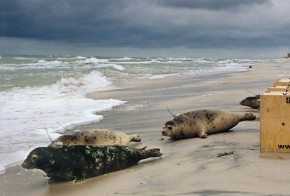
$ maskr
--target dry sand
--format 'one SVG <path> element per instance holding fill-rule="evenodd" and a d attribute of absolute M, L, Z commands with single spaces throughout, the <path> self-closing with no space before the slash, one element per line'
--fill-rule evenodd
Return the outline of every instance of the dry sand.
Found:
<path fill-rule="evenodd" d="M 82 195 L 290 195 L 290 173 L 289 160 L 271 159 L 260 158 L 259 143 L 260 138 L 259 131 L 259 111 L 239 105 L 240 101 L 248 96 L 252 96 L 247 90 L 257 94 L 261 93 L 278 78 L 289 78 L 290 62 L 286 60 L 278 63 L 257 64 L 247 72 L 198 77 L 192 76 L 174 76 L 161 79 L 147 80 L 122 80 L 115 84 L 121 88 L 110 91 L 93 93 L 89 96 L 96 99 L 107 98 L 119 99 L 129 101 L 124 105 L 115 108 L 109 112 L 103 112 L 104 120 L 97 123 L 77 128 L 83 129 L 88 128 L 106 128 L 117 129 L 129 133 L 140 133 L 143 140 L 140 144 L 133 145 L 139 147 L 147 146 L 149 148 L 160 147 L 163 154 L 162 158 L 151 159 L 140 163 L 136 166 L 120 171 L 88 179 L 80 183 L 49 183 L 48 178 L 44 177 L 45 173 L 38 170 L 26 170 L 17 165 L 8 169 L 5 174 L 0 176 L 0 191 L 1 195 Z M 172 141 L 165 137 L 161 136 L 162 127 L 165 121 L 173 119 L 166 109 L 168 106 L 173 113 L 180 113 L 203 108 L 224 110 L 236 113 L 253 112 L 258 118 L 254 121 L 242 122 L 233 128 L 232 132 L 211 135 L 206 139 L 196 138 L 176 141 Z M 220 153 L 229 153 L 225 156 L 218 156 Z"/>

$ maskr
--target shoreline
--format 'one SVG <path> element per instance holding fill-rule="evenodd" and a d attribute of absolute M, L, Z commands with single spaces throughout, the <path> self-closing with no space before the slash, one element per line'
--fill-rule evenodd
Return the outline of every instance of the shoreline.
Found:
<path fill-rule="evenodd" d="M 76 129 L 99 128 L 117 129 L 126 133 L 139 133 L 142 137 L 142 143 L 132 145 L 140 148 L 145 146 L 149 148 L 160 147 L 163 154 L 162 158 L 153 159 L 124 170 L 88 179 L 82 183 L 74 184 L 69 182 L 54 184 L 49 184 L 47 178 L 43 177 L 44 173 L 38 170 L 25 170 L 18 165 L 7 168 L 5 174 L 0 175 L 0 182 L 2 195 L 29 195 L 33 194 L 44 195 L 73 195 L 86 194 L 111 195 L 115 194 L 134 195 L 203 194 L 252 194 L 261 195 L 278 194 L 283 195 L 290 194 L 286 184 L 290 179 L 290 172 L 287 162 L 280 160 L 266 160 L 259 157 L 259 111 L 239 105 L 240 101 L 248 96 L 253 96 L 246 90 L 260 94 L 278 78 L 289 77 L 290 65 L 289 60 L 278 63 L 263 63 L 255 65 L 249 71 L 205 76 L 177 76 L 158 79 L 142 79 L 121 80 L 118 84 L 122 88 L 102 92 L 90 93 L 89 97 L 94 99 L 109 98 L 127 101 L 125 104 L 114 108 L 110 111 L 98 113 L 104 115 L 104 119 L 95 123 L 77 126 Z M 163 123 L 173 118 L 167 111 L 167 106 L 174 114 L 203 108 L 224 110 L 236 113 L 253 112 L 258 118 L 252 122 L 243 122 L 234 127 L 232 132 L 212 135 L 205 139 L 196 138 L 177 141 L 171 141 L 161 135 Z M 229 156 L 217 157 L 218 153 L 233 152 Z"/>

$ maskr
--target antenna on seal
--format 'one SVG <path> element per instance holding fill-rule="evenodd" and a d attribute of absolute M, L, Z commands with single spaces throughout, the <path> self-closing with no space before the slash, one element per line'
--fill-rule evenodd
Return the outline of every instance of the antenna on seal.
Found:
<path fill-rule="evenodd" d="M 248 92 L 256 96 L 258 95 L 248 90 L 245 90 Z"/>
<path fill-rule="evenodd" d="M 169 112 L 174 118 L 178 117 L 172 113 L 167 106 L 168 113 Z"/>
<path fill-rule="evenodd" d="M 53 143 L 53 141 L 49 135 L 48 132 L 47 128 L 45 128 L 46 130 L 46 132 L 51 142 Z"/>
<path fill-rule="evenodd" d="M 57 121 L 58 125 L 59 125 L 65 130 L 70 132 L 73 133 L 75 133 L 73 131 L 68 129 L 63 126 L 58 122 Z"/>
<path fill-rule="evenodd" d="M 47 128 L 46 127 L 46 132 L 51 142 L 51 143 L 48 147 L 58 148 L 62 148 L 63 146 L 62 142 L 57 141 L 53 141 L 49 135 Z"/>

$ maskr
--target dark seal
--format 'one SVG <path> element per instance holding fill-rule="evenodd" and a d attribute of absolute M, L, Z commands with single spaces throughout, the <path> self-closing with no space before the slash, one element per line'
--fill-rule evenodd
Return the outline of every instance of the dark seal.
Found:
<path fill-rule="evenodd" d="M 40 169 L 47 173 L 47 176 L 57 180 L 73 180 L 80 181 L 87 178 L 123 169 L 137 164 L 140 160 L 152 157 L 160 157 L 162 154 L 158 148 L 151 149 L 147 150 L 143 149 L 138 149 L 131 147 L 115 145 L 116 146 L 102 146 L 81 145 L 77 146 L 63 146 L 62 148 L 44 147 L 39 147 L 31 151 L 24 162 L 22 163 L 22 167 L 28 169 Z"/>
<path fill-rule="evenodd" d="M 260 95 L 257 95 L 253 97 L 248 97 L 241 101 L 240 104 L 246 106 L 250 107 L 254 109 L 259 109 L 260 107 Z"/>

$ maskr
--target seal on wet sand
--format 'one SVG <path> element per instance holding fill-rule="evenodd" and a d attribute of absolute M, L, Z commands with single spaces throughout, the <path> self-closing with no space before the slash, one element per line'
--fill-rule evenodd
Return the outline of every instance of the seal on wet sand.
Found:
<path fill-rule="evenodd" d="M 63 135 L 59 137 L 55 140 L 49 145 L 50 147 L 63 146 L 84 145 L 97 145 L 95 146 L 104 145 L 127 145 L 131 142 L 140 142 L 141 140 L 141 136 L 137 134 L 133 135 L 128 135 L 120 131 L 103 129 L 91 129 L 83 131 L 77 132 L 69 135 Z"/>
<path fill-rule="evenodd" d="M 22 163 L 22 167 L 28 169 L 40 169 L 47 173 L 47 176 L 57 180 L 75 180 L 80 181 L 87 178 L 123 169 L 137 164 L 140 160 L 152 157 L 160 157 L 162 154 L 159 148 L 155 148 L 147 150 L 145 148 L 139 149 L 127 146 L 103 146 L 81 145 L 76 146 L 64 146 L 61 148 L 43 147 L 39 147 L 31 151 L 24 162 Z"/>
<path fill-rule="evenodd" d="M 213 134 L 228 131 L 233 127 L 237 125 L 241 121 L 253 120 L 257 117 L 251 113 L 246 113 L 242 115 L 230 113 L 225 111 L 219 110 L 210 110 L 204 109 L 206 110 L 198 110 L 185 113 L 178 115 L 173 115 L 175 119 L 165 122 L 162 133 L 163 136 L 167 136 L 173 139 L 182 139 L 195 137 L 206 138 L 208 134 Z"/>

